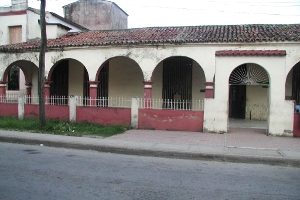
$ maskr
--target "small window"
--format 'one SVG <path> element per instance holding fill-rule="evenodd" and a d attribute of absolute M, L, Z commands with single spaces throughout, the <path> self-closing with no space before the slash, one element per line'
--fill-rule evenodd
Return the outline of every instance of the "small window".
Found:
<path fill-rule="evenodd" d="M 9 29 L 9 40 L 10 44 L 13 44 L 22 42 L 22 26 L 10 26 Z"/>

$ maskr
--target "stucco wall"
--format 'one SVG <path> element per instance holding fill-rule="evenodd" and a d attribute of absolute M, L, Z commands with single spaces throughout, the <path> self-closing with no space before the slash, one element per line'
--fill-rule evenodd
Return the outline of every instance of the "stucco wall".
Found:
<path fill-rule="evenodd" d="M 73 60 L 70 60 L 69 63 L 69 95 L 78 96 L 83 96 L 83 88 L 84 70 L 84 66 L 78 62 Z"/>
<path fill-rule="evenodd" d="M 294 65 L 300 61 L 300 47 L 299 43 L 291 43 L 282 42 L 278 43 L 219 44 L 197 44 L 150 46 L 120 46 L 72 48 L 65 48 L 64 51 L 51 51 L 46 53 L 46 72 L 48 73 L 50 69 L 57 60 L 67 58 L 73 58 L 84 64 L 88 71 L 89 75 L 91 81 L 95 81 L 97 72 L 100 66 L 107 60 L 114 57 L 119 56 L 127 57 L 135 61 L 142 69 L 145 80 L 150 80 L 152 72 L 161 61 L 172 56 L 186 56 L 196 61 L 202 68 L 205 74 L 207 82 L 212 82 L 215 74 L 215 99 L 205 99 L 204 128 L 206 131 L 219 132 L 223 132 L 227 131 L 228 119 L 228 82 L 230 74 L 236 66 L 246 63 L 255 63 L 265 68 L 269 74 L 270 78 L 269 97 L 270 110 L 269 115 L 269 133 L 276 135 L 281 135 L 293 130 L 293 104 L 289 101 L 285 101 L 285 87 L 286 77 Z M 215 57 L 216 50 L 275 50 L 273 49 L 286 50 L 287 54 L 285 57 L 263 57 L 255 56 L 233 57 Z M 0 63 L 0 75 L 2 75 L 5 68 L 13 61 L 23 59 L 29 59 L 36 63 L 35 58 L 31 53 L 13 54 L 6 54 L 0 53 L 0 60 L 4 61 Z M 141 90 L 140 95 L 144 94 L 143 93 L 142 77 L 139 81 Z M 126 75 L 127 73 L 118 74 L 127 80 L 131 77 Z M 113 94 L 119 96 L 124 93 L 123 89 L 119 93 Z M 153 89 L 153 97 L 157 96 L 155 89 Z M 156 84 L 155 79 L 152 84 Z M 123 79 L 118 82 L 122 83 Z M 128 73 L 133 75 L 135 73 Z"/>
<path fill-rule="evenodd" d="M 85 0 L 81 0 L 74 3 L 64 6 L 64 12 L 65 18 L 83 26 L 91 30 L 104 30 L 119 29 L 123 29 L 127 28 L 127 15 L 123 11 L 116 7 L 114 3 L 108 1 L 90 0 L 89 1 Z"/>
<path fill-rule="evenodd" d="M 40 34 L 41 30 L 40 27 L 39 22 L 38 22 L 40 18 L 39 15 L 29 10 L 28 9 L 27 14 L 28 21 L 27 26 L 28 28 L 27 39 L 33 39 L 40 38 Z M 47 32 L 48 34 L 48 31 Z"/>
<path fill-rule="evenodd" d="M 132 60 L 120 57 L 118 57 L 110 60 L 109 65 L 109 87 L 108 85 L 109 93 L 109 97 L 143 97 L 143 75 L 141 70 L 137 64 L 133 61 Z"/>
<path fill-rule="evenodd" d="M 246 86 L 246 119 L 259 120 L 267 120 L 268 118 L 268 110 L 269 106 L 268 99 L 269 94 L 268 89 L 261 86 Z"/>
<path fill-rule="evenodd" d="M 0 16 L 0 25 L 1 23 L 0 30 L 0 45 L 4 45 L 9 43 L 9 26 L 22 26 L 22 42 L 25 42 L 26 40 L 26 33 L 27 29 L 26 25 L 27 19 L 26 14 L 22 14 L 24 15 L 3 16 Z"/>

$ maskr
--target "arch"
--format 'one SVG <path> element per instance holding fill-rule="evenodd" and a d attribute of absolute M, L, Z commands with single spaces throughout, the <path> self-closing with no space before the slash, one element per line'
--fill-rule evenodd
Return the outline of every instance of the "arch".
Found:
<path fill-rule="evenodd" d="M 204 100 L 205 96 L 205 89 L 206 79 L 204 71 L 202 67 L 194 60 L 188 57 L 184 56 L 172 56 L 163 60 L 157 65 L 153 71 L 151 78 L 152 84 L 152 95 L 154 99 L 159 99 L 183 102 L 182 105 L 190 109 L 196 108 L 194 104 L 193 105 L 193 100 Z"/>
<path fill-rule="evenodd" d="M 229 80 L 229 84 L 234 85 L 269 85 L 269 76 L 268 72 L 264 68 L 257 64 L 253 63 L 246 63 L 241 65 L 240 65 L 233 70 L 230 74 Z"/>
<path fill-rule="evenodd" d="M 79 61 L 75 59 L 71 58 L 65 58 L 56 62 L 51 68 L 48 74 L 47 80 L 51 83 L 50 86 L 50 96 L 67 96 L 71 95 L 78 96 L 89 96 L 89 75 L 87 70 L 85 66 Z M 72 73 L 70 73 L 70 68 L 72 68 Z"/>
<path fill-rule="evenodd" d="M 98 81 L 98 77 L 102 69 L 105 65 L 106 64 L 111 60 L 117 58 L 122 58 L 127 59 L 133 62 L 139 67 L 139 71 L 143 74 L 143 72 L 139 64 L 133 59 L 129 57 L 125 56 L 114 56 L 112 57 L 111 57 L 107 59 L 102 63 L 98 69 L 95 77 L 95 81 Z"/>
<path fill-rule="evenodd" d="M 297 105 L 300 104 L 300 61 L 294 65 L 289 71 L 286 77 L 285 86 L 285 99 L 288 100 L 294 100 Z"/>
<path fill-rule="evenodd" d="M 7 83 L 6 88 L 6 93 L 9 95 L 25 95 L 36 96 L 38 93 L 38 67 L 33 62 L 26 60 L 18 60 L 13 62 L 5 69 L 5 70 L 2 77 L 1 78 L 5 84 L 6 83 Z M 17 76 L 9 82 L 9 77 L 10 73 L 13 68 L 18 69 L 15 74 Z"/>
<path fill-rule="evenodd" d="M 5 82 L 7 77 L 10 70 L 13 66 L 16 66 L 22 70 L 25 76 L 25 81 L 27 82 L 31 82 L 31 76 L 32 71 L 37 70 L 38 70 L 38 68 L 33 62 L 26 60 L 19 60 L 10 64 L 5 70 L 3 74 L 2 81 L 4 81 Z"/>
<path fill-rule="evenodd" d="M 97 96 L 102 98 L 105 97 L 125 97 L 129 98 L 134 97 L 143 97 L 143 86 L 144 76 L 143 72 L 138 63 L 134 60 L 126 56 L 116 56 L 108 59 L 104 62 L 101 65 L 98 69 L 96 74 L 95 81 L 98 82 L 98 87 Z"/>
<path fill-rule="evenodd" d="M 206 80 L 206 75 L 204 70 L 202 66 L 194 59 L 188 56 L 182 55 L 175 55 L 173 56 L 166 57 L 158 61 L 158 62 L 155 67 L 153 71 L 152 72 L 150 81 L 151 80 L 152 82 L 153 73 L 154 75 L 155 71 L 159 65 L 165 61 L 165 60 L 177 57 L 180 57 L 190 59 L 194 62 L 197 63 L 198 66 L 200 67 L 204 74 Z"/>
<path fill-rule="evenodd" d="M 228 110 L 228 114 L 229 118 L 238 119 L 247 121 L 238 121 L 239 124 L 234 124 L 240 128 L 250 127 L 245 123 L 251 123 L 247 120 L 255 120 L 257 124 L 255 125 L 256 127 L 258 123 L 258 128 L 266 129 L 268 125 L 262 121 L 267 121 L 269 118 L 269 92 L 270 78 L 269 74 L 266 69 L 259 65 L 255 63 L 244 63 L 234 68 L 231 72 L 228 78 L 229 90 Z"/>

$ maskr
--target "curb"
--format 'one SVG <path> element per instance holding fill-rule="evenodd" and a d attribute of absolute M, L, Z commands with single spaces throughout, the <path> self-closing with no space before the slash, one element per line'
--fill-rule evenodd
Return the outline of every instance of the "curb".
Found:
<path fill-rule="evenodd" d="M 74 149 L 85 150 L 92 150 L 100 152 L 111 153 L 123 154 L 128 155 L 134 155 L 154 157 L 172 158 L 179 159 L 199 160 L 228 162 L 239 163 L 262 164 L 272 165 L 287 166 L 300 167 L 300 160 L 288 158 L 263 157 L 253 156 L 246 156 L 227 154 L 217 154 L 203 153 L 185 152 L 181 152 L 166 150 L 152 150 L 139 148 L 139 149 L 120 147 L 105 145 L 82 144 L 80 143 L 72 143 L 56 141 L 50 141 L 34 139 L 20 138 L 12 137 L 0 136 L 0 142 L 14 143 L 23 144 L 34 145 L 38 145 L 43 144 L 44 146 L 53 147 Z"/>

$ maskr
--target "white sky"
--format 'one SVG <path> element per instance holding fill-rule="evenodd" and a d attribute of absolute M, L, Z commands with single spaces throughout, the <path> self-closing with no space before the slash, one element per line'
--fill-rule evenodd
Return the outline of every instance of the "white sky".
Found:
<path fill-rule="evenodd" d="M 204 0 L 124 0 L 112 0 L 120 6 L 123 10 L 129 14 L 129 28 L 139 27 L 160 26 L 204 25 L 211 24 L 250 24 L 273 23 L 300 23 L 300 0 Z M 54 12 L 63 16 L 62 6 L 77 0 L 47 0 L 47 10 Z M 29 5 L 35 8 L 39 8 L 39 1 L 35 0 L 29 0 Z M 0 6 L 6 5 L 10 5 L 10 0 L 0 0 Z"/>

